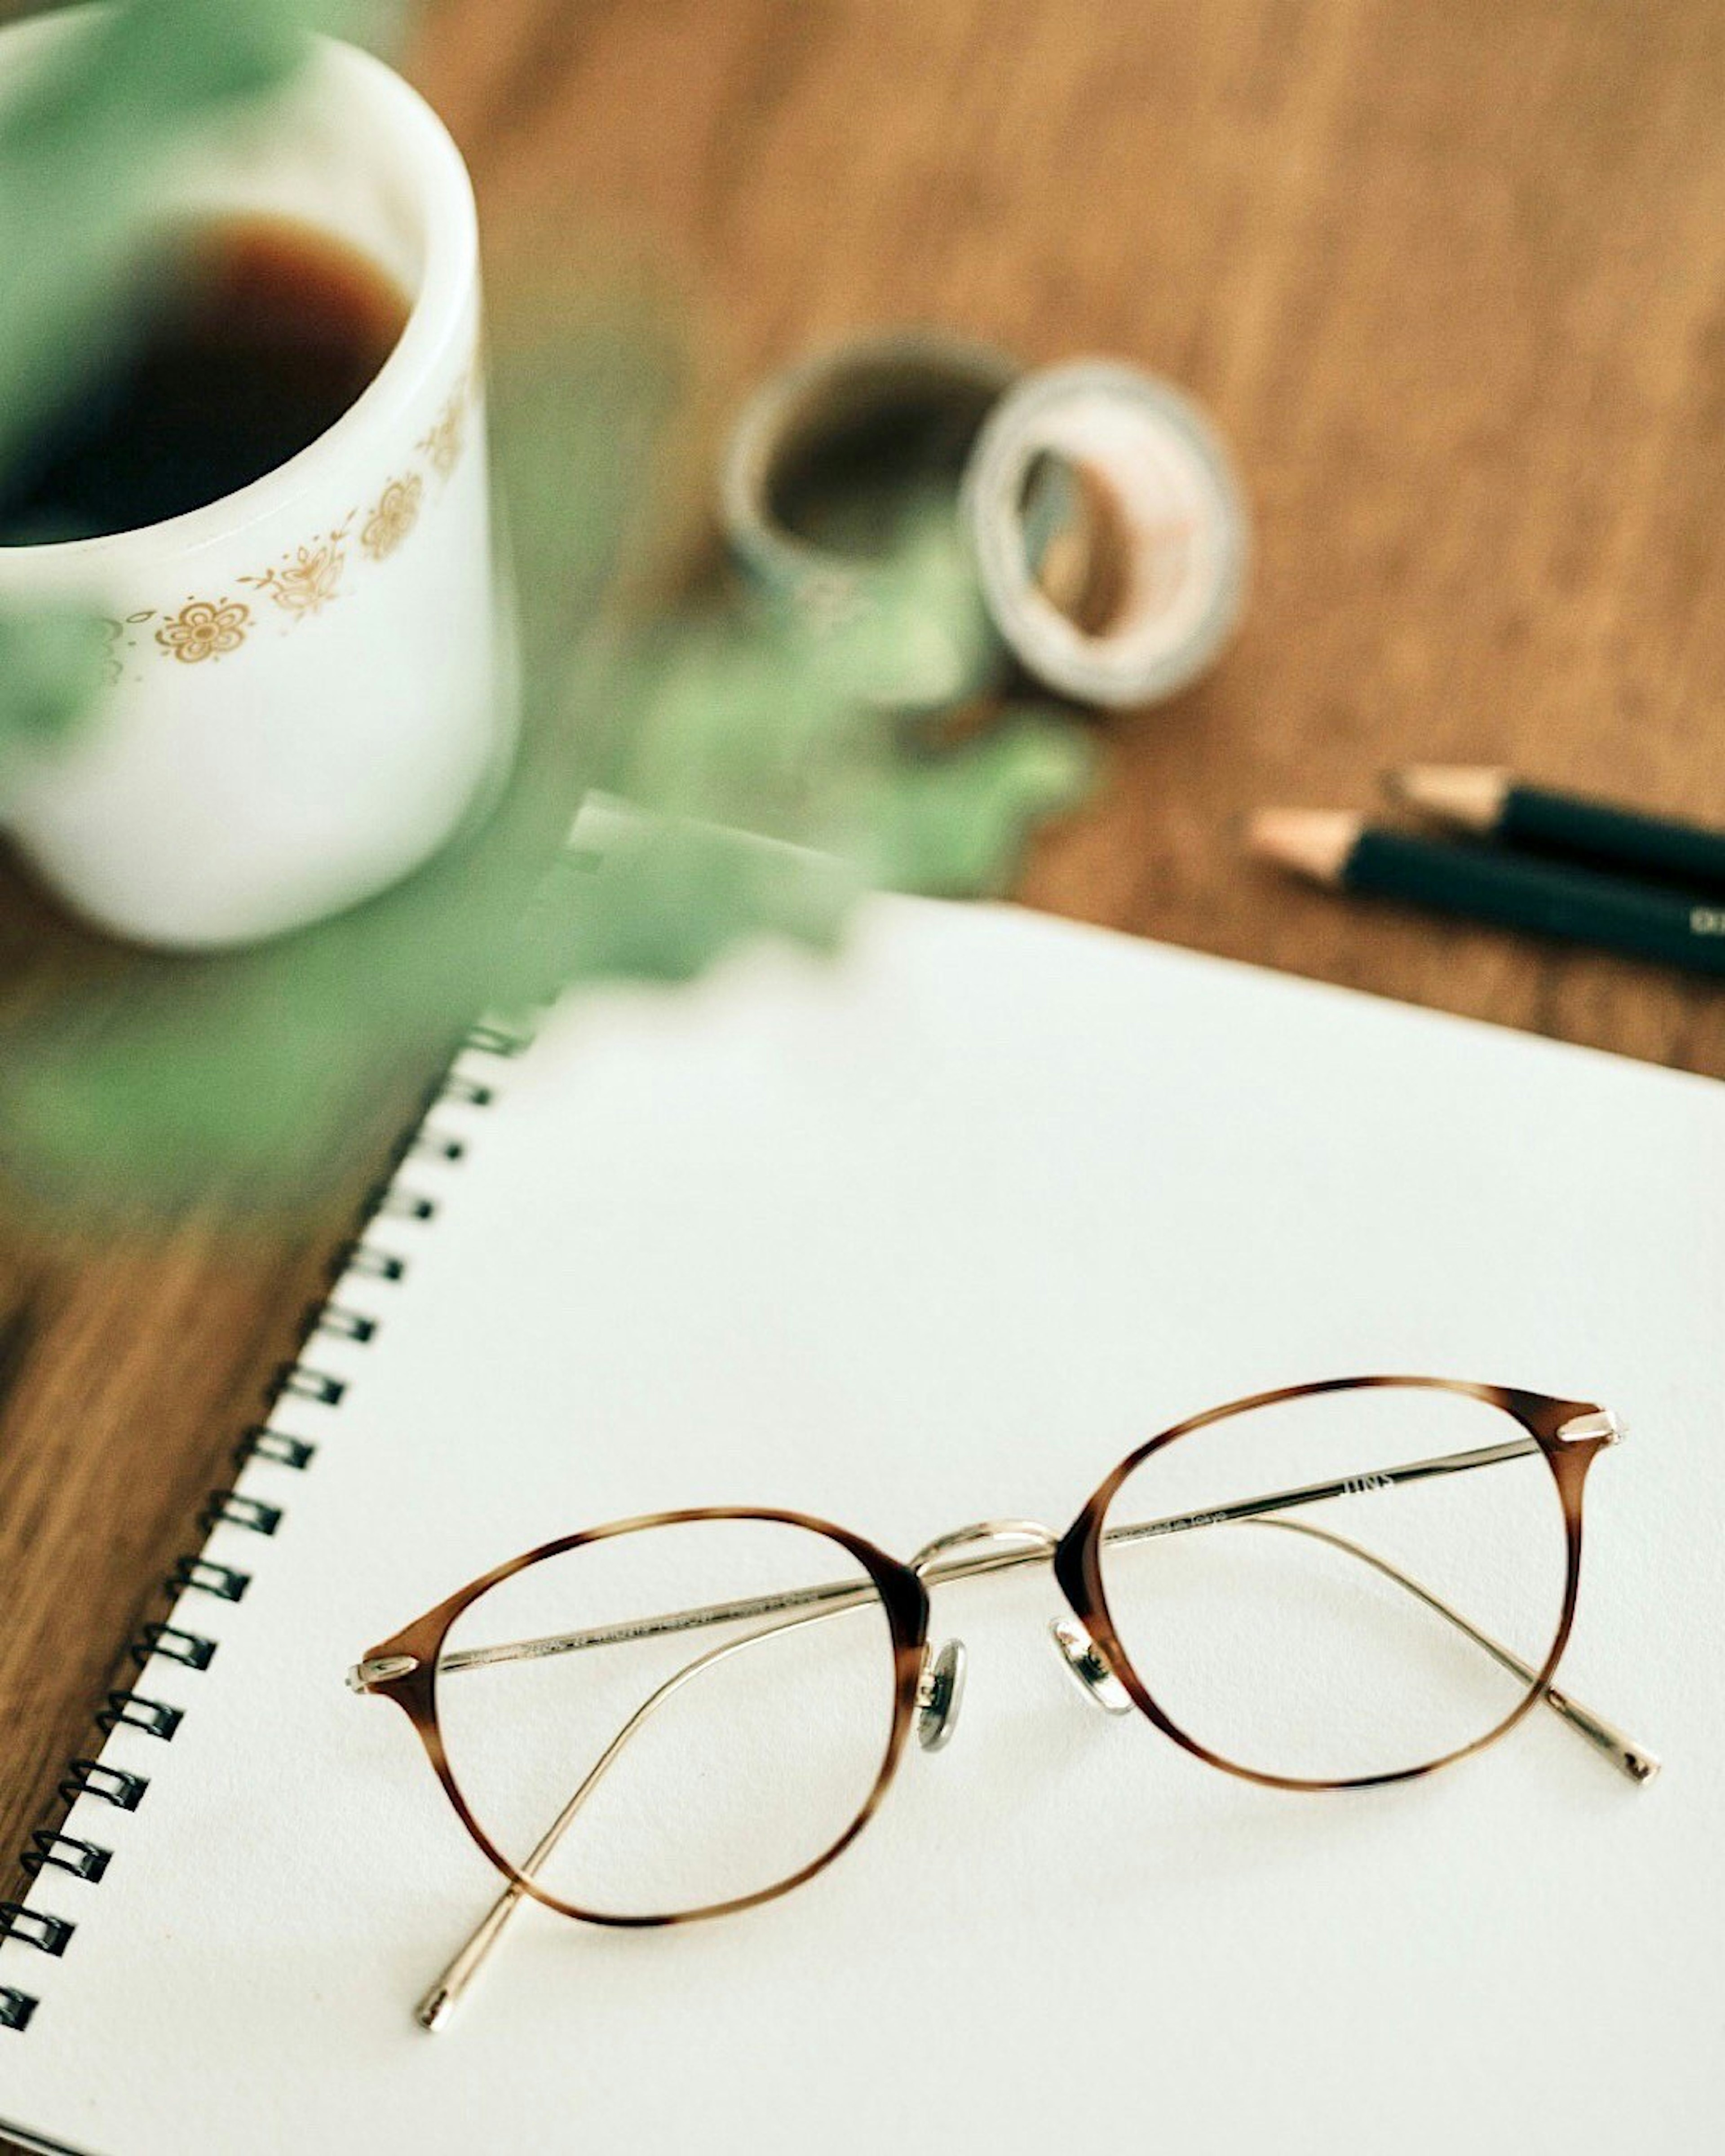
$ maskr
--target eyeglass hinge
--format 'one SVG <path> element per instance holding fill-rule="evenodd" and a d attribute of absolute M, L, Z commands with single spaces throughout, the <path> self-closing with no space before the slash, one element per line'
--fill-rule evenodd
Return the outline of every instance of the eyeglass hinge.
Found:
<path fill-rule="evenodd" d="M 1560 1445 L 1602 1441 L 1608 1445 L 1618 1443 L 1627 1433 L 1625 1425 L 1609 1410 L 1599 1410 L 1572 1419 L 1559 1426 L 1555 1434 L 1556 1440 Z"/>
<path fill-rule="evenodd" d="M 371 1657 L 357 1664 L 348 1671 L 347 1681 L 351 1690 L 362 1693 L 379 1686 L 393 1682 L 414 1671 L 419 1666 L 417 1657 L 407 1656 Z"/>

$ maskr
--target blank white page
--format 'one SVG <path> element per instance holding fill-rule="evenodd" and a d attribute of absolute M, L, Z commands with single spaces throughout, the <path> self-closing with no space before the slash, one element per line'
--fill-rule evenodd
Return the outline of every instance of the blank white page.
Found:
<path fill-rule="evenodd" d="M 114 1851 L 100 1884 L 46 1873 L 31 1903 L 75 1925 L 62 1958 L 0 1946 L 0 1982 L 40 1999 L 23 2032 L 0 2031 L 0 2117 L 54 2144 L 114 2156 L 331 2150 L 1063 2148 L 1701 2149 L 1725 2114 L 1725 1683 L 1721 1683 L 1725 1099 L 1708 1083 L 1014 911 L 879 900 L 838 965 L 759 950 L 675 998 L 633 990 L 566 1008 L 518 1060 L 463 1056 L 499 1099 L 433 1114 L 465 1157 L 408 1162 L 399 1185 L 435 1199 L 430 1221 L 379 1220 L 367 1239 L 408 1260 L 399 1284 L 349 1277 L 336 1300 L 380 1321 L 370 1345 L 316 1337 L 305 1360 L 347 1384 L 339 1405 L 284 1399 L 272 1420 L 319 1448 L 305 1471 L 254 1465 L 244 1486 L 285 1512 L 274 1537 L 219 1527 L 207 1554 L 254 1576 L 239 1604 L 188 1594 L 177 1621 L 220 1640 L 207 1672 L 153 1662 L 137 1689 L 185 1710 L 172 1742 L 122 1728 L 105 1756 L 149 1779 L 136 1813 L 82 1799 L 69 1830 Z M 1477 1378 L 1608 1403 L 1632 1430 L 1593 1470 L 1581 1602 L 1564 1681 L 1665 1757 L 1664 1776 L 1637 1791 L 1541 1712 L 1480 1757 L 1414 1784 L 1331 1796 L 1274 1792 L 1206 1768 L 1142 1722 L 1093 1712 L 1059 1666 L 1044 1627 L 1061 1605 L 1045 1570 L 937 1593 L 934 1632 L 967 1639 L 971 1681 L 954 1743 L 937 1757 L 911 1749 L 875 1823 L 819 1880 L 757 1912 L 669 1931 L 606 1932 L 531 1907 L 449 2030 L 427 2036 L 411 2007 L 499 1883 L 464 1833 L 398 1709 L 343 1687 L 357 1655 L 495 1562 L 583 1525 L 683 1504 L 781 1504 L 844 1522 L 898 1554 L 966 1521 L 1025 1515 L 1061 1528 L 1117 1459 L 1188 1412 L 1274 1384 L 1380 1369 Z"/>

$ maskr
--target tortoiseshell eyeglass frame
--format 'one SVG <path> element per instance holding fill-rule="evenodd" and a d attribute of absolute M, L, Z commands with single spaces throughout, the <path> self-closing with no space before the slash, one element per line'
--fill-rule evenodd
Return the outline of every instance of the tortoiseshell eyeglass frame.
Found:
<path fill-rule="evenodd" d="M 702 1507 L 625 1519 L 554 1540 L 486 1573 L 370 1650 L 349 1675 L 354 1689 L 386 1693 L 408 1715 L 442 1787 L 474 1842 L 511 1886 L 503 1912 L 523 1894 L 561 1913 L 596 1924 L 632 1928 L 686 1922 L 737 1912 L 784 1895 L 824 1869 L 861 1833 L 890 1785 L 919 1714 L 930 1707 L 929 1584 L 1047 1562 L 1083 1635 L 1065 1647 L 1076 1673 L 1107 1703 L 1108 1681 L 1117 1681 L 1128 1702 L 1188 1753 L 1224 1771 L 1271 1788 L 1307 1790 L 1361 1788 L 1415 1779 L 1480 1751 L 1508 1733 L 1542 1698 L 1632 1780 L 1646 1781 L 1658 1768 L 1651 1754 L 1552 1684 L 1569 1636 L 1580 1583 L 1583 1493 L 1592 1460 L 1621 1434 L 1615 1418 L 1593 1404 L 1505 1387 L 1429 1377 L 1375 1376 L 1337 1378 L 1264 1392 L 1199 1413 L 1153 1437 L 1126 1457 L 1100 1485 L 1062 1536 L 1026 1522 L 985 1523 L 937 1538 L 907 1563 L 835 1523 L 793 1511 L 752 1507 Z M 865 1573 L 890 1625 L 896 1686 L 891 1731 L 877 1777 L 858 1815 L 824 1852 L 772 1887 L 695 1909 L 628 1915 L 588 1909 L 552 1894 L 498 1850 L 470 1808 L 450 1764 L 438 1720 L 437 1680 L 451 1626 L 482 1595 L 531 1565 L 596 1543 L 648 1529 L 716 1521 L 753 1522 L 802 1529 L 837 1545 Z M 1112 1531 L 1106 1527 L 1110 1507 L 1128 1476 L 1150 1456 L 1202 1428 L 1255 1410 L 1307 1397 L 1379 1388 L 1437 1391 L 1473 1399 L 1503 1412 L 1524 1435 L 1513 1441 L 1387 1470 L 1384 1480 L 1410 1481 L 1538 1450 L 1548 1466 L 1561 1506 L 1568 1550 L 1560 1619 L 1548 1656 L 1538 1670 L 1523 1663 L 1419 1584 L 1358 1546 L 1308 1527 L 1396 1578 L 1517 1675 L 1525 1689 L 1511 1712 L 1477 1739 L 1409 1768 L 1338 1781 L 1304 1780 L 1255 1771 L 1219 1755 L 1188 1733 L 1159 1706 L 1133 1667 L 1109 1610 L 1101 1571 L 1104 1541 L 1196 1523 L 1198 1516 Z M 753 1614 L 777 1614 L 800 1607 L 872 1599 L 860 1582 L 855 1589 L 811 1588 L 758 1601 L 667 1614 L 660 1630 L 686 1630 Z M 1352 1485 L 1338 1481 L 1273 1493 L 1204 1516 L 1204 1521 L 1257 1517 L 1344 1493 Z M 601 1644 L 603 1631 L 524 1642 L 451 1657 L 451 1665 Z M 639 1636 L 639 1625 L 619 1629 L 614 1636 Z"/>

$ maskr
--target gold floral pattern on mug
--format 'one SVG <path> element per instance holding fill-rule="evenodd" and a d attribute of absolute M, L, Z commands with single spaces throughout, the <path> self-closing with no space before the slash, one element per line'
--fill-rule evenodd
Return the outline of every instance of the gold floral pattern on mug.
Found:
<path fill-rule="evenodd" d="M 316 615 L 337 598 L 346 559 L 343 545 L 349 526 L 346 526 L 307 545 L 303 543 L 284 559 L 285 565 L 275 566 L 258 576 L 244 576 L 239 580 L 272 598 L 275 605 L 297 621 Z"/>
<path fill-rule="evenodd" d="M 415 526 L 420 511 L 424 485 L 418 473 L 411 470 L 403 476 L 388 482 L 361 531 L 361 547 L 373 561 L 381 562 L 393 554 Z"/>
<path fill-rule="evenodd" d="M 430 429 L 415 446 L 426 456 L 439 481 L 446 483 L 459 463 L 465 445 L 466 408 L 470 386 L 470 378 L 463 377 Z"/>
<path fill-rule="evenodd" d="M 249 633 L 252 618 L 249 606 L 224 598 L 219 601 L 191 599 L 156 631 L 156 641 L 179 663 L 193 665 L 219 657 L 240 648 Z"/>
<path fill-rule="evenodd" d="M 243 574 L 238 580 L 289 617 L 285 628 L 321 614 L 345 592 L 351 554 L 351 536 L 362 512 L 352 507 L 338 526 L 285 552 L 277 562 L 256 573 Z M 193 665 L 238 649 L 258 624 L 249 604 L 224 597 L 218 601 L 189 598 L 177 612 L 163 615 L 154 640 L 166 657 Z M 426 474 L 411 465 L 385 484 L 359 526 L 358 547 L 372 562 L 382 563 L 395 553 L 416 526 L 426 501 Z M 452 476 L 466 448 L 468 408 L 480 392 L 477 358 L 459 376 L 430 428 L 414 446 L 441 484 Z M 121 647 L 132 648 L 119 622 L 109 622 L 108 676 L 112 686 L 124 675 Z M 126 625 L 157 619 L 157 609 L 146 608 L 126 617 Z"/>

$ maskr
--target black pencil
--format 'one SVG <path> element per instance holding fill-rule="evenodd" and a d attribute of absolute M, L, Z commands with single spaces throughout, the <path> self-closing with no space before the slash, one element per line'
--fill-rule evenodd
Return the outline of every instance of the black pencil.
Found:
<path fill-rule="evenodd" d="M 1415 764 L 1389 773 L 1385 783 L 1398 799 L 1454 827 L 1510 844 L 1525 844 L 1711 889 L 1725 890 L 1725 833 L 1622 808 L 1604 801 L 1526 784 L 1504 768 Z"/>
<path fill-rule="evenodd" d="M 1394 898 L 1449 913 L 1646 957 L 1712 975 L 1725 974 L 1725 906 L 1707 904 L 1594 871 L 1527 860 L 1513 854 L 1370 828 L 1357 815 L 1325 811 L 1274 809 L 1258 812 L 1248 826 L 1248 844 L 1259 855 L 1326 886 Z"/>

